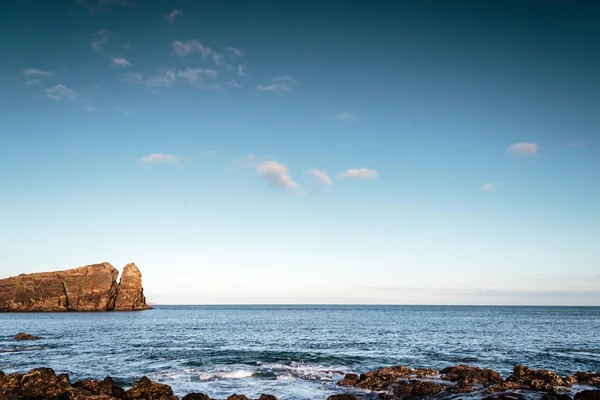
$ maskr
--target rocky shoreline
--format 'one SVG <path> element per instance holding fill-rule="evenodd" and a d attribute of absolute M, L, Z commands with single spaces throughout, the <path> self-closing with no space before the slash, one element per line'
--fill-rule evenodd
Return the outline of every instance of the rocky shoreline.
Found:
<path fill-rule="evenodd" d="M 438 371 L 426 368 L 417 368 L 413 369 L 403 366 L 386 367 L 361 374 L 346 374 L 342 380 L 338 381 L 339 393 L 329 396 L 326 400 L 358 400 L 366 398 L 377 398 L 385 400 L 400 399 L 461 399 L 510 400 L 536 399 L 545 400 L 600 400 L 600 372 L 578 372 L 573 375 L 562 377 L 549 370 L 535 370 L 521 365 L 514 367 L 513 373 L 505 379 L 496 371 L 465 365 L 458 365 Z M 18 373 L 6 374 L 0 370 L 0 399 L 8 400 L 178 400 L 170 385 L 154 382 L 145 377 L 137 381 L 127 390 L 117 385 L 110 376 L 100 381 L 88 379 L 74 382 L 65 374 L 56 374 L 51 368 L 38 368 L 24 374 Z M 191 393 L 184 396 L 181 400 L 212 400 L 206 393 Z M 244 395 L 232 394 L 226 400 L 251 400 Z M 275 396 L 263 393 L 257 400 L 278 400 Z"/>

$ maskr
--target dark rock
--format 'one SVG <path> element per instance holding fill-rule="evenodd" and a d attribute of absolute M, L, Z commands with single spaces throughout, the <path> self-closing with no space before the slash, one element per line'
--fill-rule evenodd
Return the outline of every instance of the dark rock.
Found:
<path fill-rule="evenodd" d="M 258 400 L 278 400 L 276 396 L 268 394 L 261 394 Z"/>
<path fill-rule="evenodd" d="M 419 378 L 434 376 L 439 374 L 439 371 L 434 370 L 429 368 L 417 368 L 413 370 L 414 375 Z"/>
<path fill-rule="evenodd" d="M 545 393 L 541 398 L 541 400 L 572 400 L 572 397 L 567 394 L 561 393 Z"/>
<path fill-rule="evenodd" d="M 377 391 L 385 390 L 393 383 L 397 381 L 401 378 L 409 378 L 413 373 L 412 369 L 402 366 L 395 366 L 391 367 L 387 367 L 361 374 L 358 382 L 355 386 L 362 389 L 367 389 Z"/>
<path fill-rule="evenodd" d="M 95 380 L 86 379 L 86 380 L 76 382 L 72 385 L 76 388 L 82 389 L 86 391 L 90 392 L 94 394 L 99 394 L 100 392 L 100 382 Z"/>
<path fill-rule="evenodd" d="M 446 390 L 446 386 L 444 386 L 432 381 L 420 380 L 411 380 L 407 381 L 402 381 L 398 383 L 393 384 L 391 388 L 395 396 L 408 395 L 413 395 L 420 396 L 433 395 L 442 392 Z"/>
<path fill-rule="evenodd" d="M 327 400 L 360 400 L 360 398 L 353 394 L 337 394 L 328 397 Z"/>
<path fill-rule="evenodd" d="M 564 380 L 551 370 L 532 370 L 531 368 L 520 365 L 514 367 L 513 374 L 506 379 L 507 382 L 512 382 L 519 383 L 528 387 L 533 390 L 542 391 L 553 391 L 555 387 L 564 385 Z"/>
<path fill-rule="evenodd" d="M 153 382 L 151 380 L 144 376 L 139 381 L 135 382 L 131 388 L 126 393 L 127 400 L 179 400 L 173 393 L 171 387 L 167 385 Z"/>
<path fill-rule="evenodd" d="M 33 340 L 40 339 L 40 337 L 38 336 L 33 335 L 25 333 L 26 332 L 20 332 L 13 338 L 16 340 L 21 340 L 19 341 L 26 340 Z"/>
<path fill-rule="evenodd" d="M 574 399 L 577 400 L 600 400 L 600 390 L 585 390 L 580 392 L 579 392 L 575 395 Z"/>
<path fill-rule="evenodd" d="M 397 397 L 391 394 L 385 393 L 380 393 L 378 396 L 379 399 L 384 400 L 395 400 L 396 398 Z"/>
<path fill-rule="evenodd" d="M 251 399 L 244 395 L 233 394 L 226 399 L 229 400 L 251 400 Z"/>
<path fill-rule="evenodd" d="M 503 393 L 495 395 L 491 396 L 485 397 L 481 400 L 525 400 L 526 398 L 522 395 L 518 393 Z"/>
<path fill-rule="evenodd" d="M 578 372 L 575 375 L 575 377 L 579 383 L 582 383 L 587 385 L 600 387 L 600 373 Z"/>
<path fill-rule="evenodd" d="M 355 386 L 359 379 L 359 377 L 357 374 L 349 373 L 350 374 L 345 374 L 344 378 L 336 383 L 339 385 L 350 386 Z"/>
<path fill-rule="evenodd" d="M 127 397 L 126 391 L 122 388 L 116 385 L 114 381 L 111 377 L 106 377 L 100 384 L 100 393 L 106 395 L 115 397 L 119 399 L 126 399 Z"/>
<path fill-rule="evenodd" d="M 502 382 L 500 384 L 488 387 L 484 392 L 484 393 L 488 394 L 497 392 L 501 391 L 514 390 L 526 390 L 530 388 L 528 386 L 521 383 L 515 382 Z"/>
<path fill-rule="evenodd" d="M 211 400 L 209 396 L 205 394 L 201 393 L 189 393 L 182 398 L 182 400 Z"/>
<path fill-rule="evenodd" d="M 112 311 L 118 303 L 118 310 L 141 310 L 150 308 L 146 303 L 141 285 L 141 275 L 135 265 L 131 264 L 125 267 L 121 283 L 117 284 L 118 271 L 108 263 L 101 263 L 63 271 L 31 274 L 22 274 L 18 276 L 0 280 L 0 311 L 34 312 L 38 311 Z"/>
<path fill-rule="evenodd" d="M 0 382 L 0 398 L 5 397 L 14 396 L 25 399 L 59 399 L 64 398 L 70 387 L 68 380 L 61 377 L 57 376 L 53 370 L 49 368 L 39 368 L 31 371 L 26 374 L 13 374 L 3 377 Z"/>
<path fill-rule="evenodd" d="M 442 379 L 454 382 L 460 382 L 464 384 L 481 384 L 488 385 L 496 383 L 501 383 L 503 380 L 500 374 L 490 369 L 482 369 L 478 367 L 474 367 L 465 365 L 457 365 L 459 366 L 448 367 L 439 372 L 442 374 Z"/>

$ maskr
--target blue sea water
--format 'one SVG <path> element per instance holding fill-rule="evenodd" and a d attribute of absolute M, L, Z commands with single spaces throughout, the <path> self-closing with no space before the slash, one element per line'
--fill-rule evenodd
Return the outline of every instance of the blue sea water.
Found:
<path fill-rule="evenodd" d="M 506 377 L 517 363 L 552 370 L 564 375 L 579 371 L 600 371 L 600 307 L 498 307 L 436 306 L 156 306 L 154 310 L 128 313 L 0 313 L 0 370 L 7 372 L 24 371 L 43 366 L 68 373 L 72 379 L 113 377 L 120 384 L 126 386 L 143 375 L 170 385 L 179 396 L 193 391 L 206 393 L 215 398 L 223 398 L 234 393 L 242 393 L 254 398 L 263 393 L 271 393 L 283 399 L 320 399 L 341 391 L 335 383 L 346 372 L 362 372 L 388 365 L 441 368 L 462 363 L 495 369 Z M 19 330 L 42 336 L 38 341 L 16 342 L 12 338 Z"/>

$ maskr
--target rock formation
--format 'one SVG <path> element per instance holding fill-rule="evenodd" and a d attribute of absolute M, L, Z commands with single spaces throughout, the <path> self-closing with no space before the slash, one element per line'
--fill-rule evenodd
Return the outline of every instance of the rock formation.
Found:
<path fill-rule="evenodd" d="M 0 280 L 0 311 L 32 312 L 37 311 L 84 311 L 143 310 L 150 309 L 143 294 L 140 270 L 133 264 L 128 264 L 124 269 L 120 283 L 117 283 L 118 272 L 110 263 L 101 263 L 63 271 L 27 274 Z"/>

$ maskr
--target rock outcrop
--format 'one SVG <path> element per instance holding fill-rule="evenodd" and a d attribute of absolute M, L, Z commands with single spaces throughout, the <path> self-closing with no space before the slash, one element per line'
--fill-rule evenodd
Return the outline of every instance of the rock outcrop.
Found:
<path fill-rule="evenodd" d="M 128 264 L 124 269 L 120 283 L 117 283 L 118 272 L 110 263 L 101 263 L 63 271 L 27 274 L 0 280 L 0 312 L 13 311 L 17 312 L 82 311 L 144 310 L 152 308 L 146 304 L 141 281 L 141 274 L 138 268 L 133 264 Z"/>

